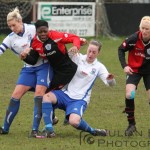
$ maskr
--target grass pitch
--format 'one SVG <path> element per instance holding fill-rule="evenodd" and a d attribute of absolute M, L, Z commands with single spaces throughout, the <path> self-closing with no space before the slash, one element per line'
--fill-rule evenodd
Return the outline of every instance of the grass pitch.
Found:
<path fill-rule="evenodd" d="M 28 138 L 31 129 L 33 112 L 33 92 L 28 92 L 21 100 L 21 104 L 20 109 L 10 129 L 10 133 L 7 135 L 0 135 L 0 150 L 53 150 L 51 149 L 60 150 L 92 150 L 99 150 L 97 149 L 106 150 L 130 150 L 134 149 L 139 150 L 146 150 L 150 149 L 150 107 L 148 104 L 146 92 L 143 85 L 142 80 L 140 83 L 137 90 L 135 100 L 136 107 L 135 108 L 135 114 L 137 125 L 138 133 L 131 137 L 124 137 L 124 131 L 127 126 L 127 120 L 125 114 L 121 114 L 124 108 L 125 84 L 125 76 L 119 62 L 117 52 L 118 46 L 122 43 L 123 38 L 110 39 L 111 38 L 100 37 L 99 39 L 103 44 L 102 48 L 101 53 L 98 59 L 106 66 L 109 71 L 114 74 L 116 79 L 117 85 L 113 88 L 107 87 L 99 80 L 97 80 L 93 88 L 92 94 L 91 101 L 83 117 L 92 127 L 110 129 L 110 136 L 106 137 L 94 137 L 85 132 L 81 132 L 68 125 L 69 126 L 63 126 L 64 112 L 61 110 L 56 110 L 56 114 L 59 119 L 59 123 L 55 127 L 56 137 L 51 139 L 34 139 Z M 8 49 L 0 58 L 0 125 L 2 125 L 11 94 L 13 92 L 20 70 L 24 63 L 18 58 Z M 82 53 L 85 53 L 87 47 L 85 45 L 81 50 Z M 42 129 L 44 125 L 43 119 L 39 128 Z M 2 41 L 5 36 L 1 36 L 0 41 Z M 88 38 L 89 41 L 92 38 Z"/>

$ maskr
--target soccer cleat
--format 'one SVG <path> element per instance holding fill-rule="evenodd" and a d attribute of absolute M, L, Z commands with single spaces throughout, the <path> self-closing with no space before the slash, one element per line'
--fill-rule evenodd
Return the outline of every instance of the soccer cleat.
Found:
<path fill-rule="evenodd" d="M 53 120 L 53 125 L 56 125 L 58 123 L 59 119 L 55 116 L 55 118 Z"/>
<path fill-rule="evenodd" d="M 94 136 L 107 136 L 109 132 L 107 131 L 109 130 L 101 129 L 95 129 L 93 133 L 91 134 Z"/>
<path fill-rule="evenodd" d="M 9 132 L 4 130 L 3 127 L 0 127 L 0 134 L 8 134 Z"/>
<path fill-rule="evenodd" d="M 32 130 L 29 136 L 31 138 L 36 138 L 36 137 L 40 132 L 37 130 Z"/>
<path fill-rule="evenodd" d="M 48 130 L 45 129 L 43 130 L 41 135 L 37 135 L 36 138 L 42 138 L 40 139 L 47 138 L 51 138 L 55 137 L 55 133 L 53 132 L 48 131 Z"/>
<path fill-rule="evenodd" d="M 132 136 L 133 134 L 136 130 L 136 126 L 132 124 L 130 125 L 129 125 L 127 129 L 125 131 L 125 136 Z"/>

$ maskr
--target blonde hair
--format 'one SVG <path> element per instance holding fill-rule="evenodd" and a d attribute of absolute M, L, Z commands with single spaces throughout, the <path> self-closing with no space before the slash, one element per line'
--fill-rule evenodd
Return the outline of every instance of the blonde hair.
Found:
<path fill-rule="evenodd" d="M 142 18 L 139 26 L 141 29 L 142 22 L 145 21 L 149 22 L 150 25 L 150 16 L 145 16 L 143 17 Z"/>
<path fill-rule="evenodd" d="M 18 7 L 16 7 L 16 8 L 9 12 L 7 16 L 7 21 L 9 21 L 15 19 L 18 21 L 22 21 L 22 17 L 19 11 Z"/>

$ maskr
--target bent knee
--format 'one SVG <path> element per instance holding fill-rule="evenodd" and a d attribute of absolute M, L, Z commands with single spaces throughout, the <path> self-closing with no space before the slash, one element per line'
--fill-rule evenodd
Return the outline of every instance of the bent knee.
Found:
<path fill-rule="evenodd" d="M 135 97 L 135 90 L 133 90 L 126 93 L 126 98 L 129 99 L 134 99 Z"/>
<path fill-rule="evenodd" d="M 77 128 L 80 122 L 80 118 L 78 117 L 70 116 L 69 119 L 69 124 L 76 128 Z"/>
<path fill-rule="evenodd" d="M 55 95 L 51 92 L 48 93 L 43 96 L 43 102 L 50 102 L 54 104 L 56 103 L 57 99 Z"/>

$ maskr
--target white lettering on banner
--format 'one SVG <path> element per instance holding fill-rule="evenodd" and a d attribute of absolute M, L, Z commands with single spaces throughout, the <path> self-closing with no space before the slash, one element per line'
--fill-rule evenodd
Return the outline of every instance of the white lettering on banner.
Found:
<path fill-rule="evenodd" d="M 95 3 L 91 2 L 80 2 L 76 3 L 74 2 L 70 3 L 66 2 L 38 2 L 38 18 L 36 19 L 42 19 L 48 21 L 51 30 L 57 30 L 63 32 L 67 32 L 71 33 L 76 34 L 79 36 L 95 36 Z"/>

